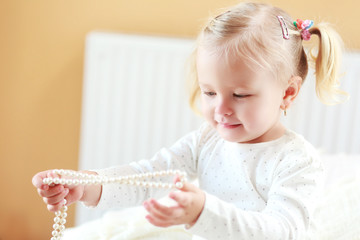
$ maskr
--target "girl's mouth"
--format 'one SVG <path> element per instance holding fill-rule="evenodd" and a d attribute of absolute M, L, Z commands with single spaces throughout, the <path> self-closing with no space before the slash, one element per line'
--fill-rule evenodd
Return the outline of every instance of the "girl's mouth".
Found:
<path fill-rule="evenodd" d="M 222 123 L 218 123 L 224 128 L 229 129 L 233 129 L 238 127 L 242 125 L 243 124 L 236 124 Z"/>

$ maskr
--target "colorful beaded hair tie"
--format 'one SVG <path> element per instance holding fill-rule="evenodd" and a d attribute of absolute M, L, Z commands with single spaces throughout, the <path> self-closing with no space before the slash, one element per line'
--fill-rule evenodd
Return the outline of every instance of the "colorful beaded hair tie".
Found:
<path fill-rule="evenodd" d="M 52 185 L 56 184 L 67 185 L 92 185 L 115 184 L 119 184 L 130 185 L 148 188 L 154 188 L 179 189 L 183 188 L 184 184 L 187 180 L 186 177 L 186 173 L 178 170 L 172 170 L 152 172 L 147 173 L 130 175 L 126 176 L 114 177 L 109 178 L 107 177 L 82 173 L 70 170 L 57 169 L 52 171 L 54 174 L 61 175 L 57 178 L 44 178 L 43 181 L 44 184 Z M 66 200 L 64 199 L 63 207 L 59 211 L 55 212 L 55 215 L 52 234 L 51 240 L 59 240 L 62 238 L 65 227 L 67 212 Z M 179 180 L 175 184 L 171 183 L 166 183 L 154 181 L 149 181 L 163 176 L 178 176 Z M 61 178 L 61 176 L 64 176 L 67 178 Z"/>
<path fill-rule="evenodd" d="M 305 20 L 297 19 L 297 20 L 293 22 L 294 26 L 299 30 L 300 30 L 301 38 L 306 41 L 310 40 L 311 34 L 309 31 L 309 30 L 313 25 L 313 21 L 311 20 Z"/>

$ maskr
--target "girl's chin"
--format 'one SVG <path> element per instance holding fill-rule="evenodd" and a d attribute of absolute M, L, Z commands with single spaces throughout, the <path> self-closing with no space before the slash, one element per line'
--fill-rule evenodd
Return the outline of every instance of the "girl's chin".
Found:
<path fill-rule="evenodd" d="M 246 142 L 250 140 L 244 133 L 243 131 L 238 131 L 242 129 L 240 128 L 242 125 L 238 126 L 236 126 L 229 128 L 230 127 L 225 128 L 221 127 L 218 127 L 218 132 L 223 139 L 230 142 L 236 142 L 240 143 L 242 142 Z"/>

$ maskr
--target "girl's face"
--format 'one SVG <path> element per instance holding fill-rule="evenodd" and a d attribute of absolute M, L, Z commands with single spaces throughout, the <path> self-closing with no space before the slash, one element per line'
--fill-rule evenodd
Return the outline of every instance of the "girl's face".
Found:
<path fill-rule="evenodd" d="M 285 92 L 285 87 L 270 74 L 259 67 L 256 71 L 252 70 L 241 60 L 235 61 L 227 61 L 215 54 L 211 54 L 204 49 L 199 48 L 197 58 L 197 67 L 199 84 L 201 91 L 201 104 L 202 112 L 206 120 L 217 130 L 221 137 L 228 141 L 243 143 L 255 143 L 273 140 L 282 136 L 284 132 L 284 128 L 280 122 L 281 106 Z M 231 62 L 230 66 L 227 62 Z"/>

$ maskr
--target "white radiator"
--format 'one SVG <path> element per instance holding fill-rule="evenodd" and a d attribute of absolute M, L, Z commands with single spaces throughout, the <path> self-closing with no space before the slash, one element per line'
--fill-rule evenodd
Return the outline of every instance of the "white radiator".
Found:
<path fill-rule="evenodd" d="M 122 164 L 150 157 L 162 147 L 171 146 L 178 138 L 199 127 L 201 119 L 193 114 L 188 105 L 185 81 L 185 63 L 189 56 L 194 43 L 192 40 L 182 39 L 135 36 L 95 32 L 88 35 L 86 42 L 85 65 L 83 93 L 83 106 L 80 143 L 80 169 L 93 169 Z M 101 215 L 101 211 L 85 209 L 81 205 L 77 209 L 77 225 Z"/>
<path fill-rule="evenodd" d="M 122 164 L 150 157 L 162 147 L 169 146 L 186 133 L 198 128 L 202 120 L 194 115 L 188 107 L 185 88 L 184 73 L 185 63 L 190 54 L 194 44 L 193 40 L 144 36 L 125 35 L 121 34 L 93 32 L 86 38 L 86 48 L 83 93 L 83 106 L 81 130 L 80 155 L 80 169 L 93 169 Z M 345 54 L 344 65 L 347 73 L 344 80 L 343 88 L 352 95 L 347 103 L 333 107 L 327 107 L 320 104 L 315 95 L 313 89 L 314 79 L 308 78 L 295 105 L 288 112 L 288 116 L 283 119 L 286 125 L 303 135 L 318 148 L 322 148 L 329 152 L 360 153 L 360 128 L 358 124 L 360 120 L 360 98 L 357 94 L 360 89 L 360 54 Z M 91 210 L 78 206 L 77 211 L 77 224 L 99 217 L 103 212 L 96 210 Z"/>

